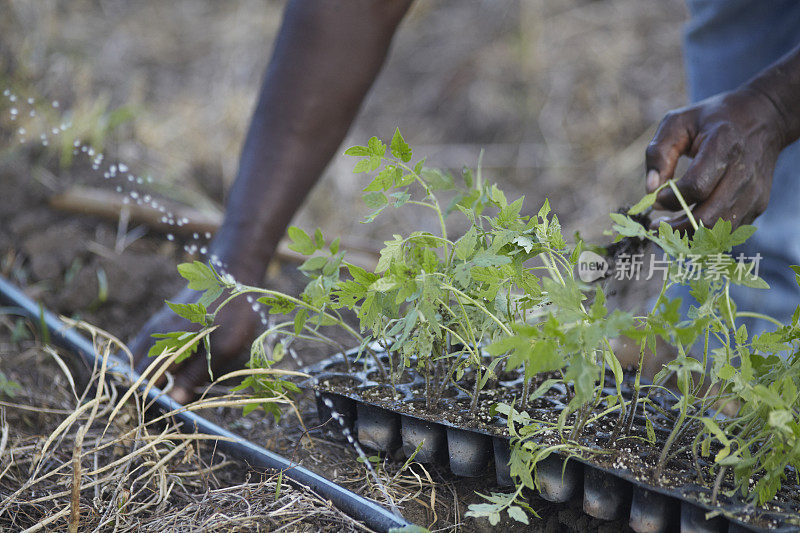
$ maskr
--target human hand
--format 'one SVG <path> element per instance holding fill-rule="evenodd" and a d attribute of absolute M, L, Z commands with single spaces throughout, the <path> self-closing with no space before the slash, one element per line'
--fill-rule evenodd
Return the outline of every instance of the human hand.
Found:
<path fill-rule="evenodd" d="M 254 336 L 258 322 L 258 318 L 244 298 L 233 300 L 223 308 L 215 318 L 214 325 L 219 326 L 211 335 L 212 358 L 211 363 L 212 371 L 216 377 L 220 370 L 229 367 L 248 347 Z M 151 334 L 179 331 L 194 331 L 198 327 L 177 315 L 165 305 L 145 325 L 130 345 L 136 370 L 141 373 L 151 364 L 154 358 L 148 357 L 148 351 L 155 341 Z M 180 364 L 168 370 L 174 375 L 174 384 L 169 393 L 172 398 L 184 405 L 195 397 L 195 389 L 208 381 L 208 362 L 201 344 L 198 352 Z M 185 289 L 169 301 L 184 303 L 195 303 L 201 294 L 196 291 Z"/>
<path fill-rule="evenodd" d="M 646 188 L 650 193 L 673 177 L 679 158 L 685 155 L 693 159 L 683 176 L 676 180 L 675 185 L 689 205 L 696 220 L 712 227 L 718 218 L 730 220 L 734 227 L 750 223 L 766 209 L 770 195 L 773 172 L 777 158 L 784 145 L 784 119 L 770 99 L 760 91 L 748 87 L 715 96 L 688 107 L 670 112 L 665 116 L 646 151 Z M 678 199 L 670 187 L 665 187 L 657 195 L 655 207 L 675 211 L 682 209 Z M 676 230 L 693 230 L 685 213 L 666 221 Z M 655 220 L 652 227 L 656 229 L 662 220 Z"/>

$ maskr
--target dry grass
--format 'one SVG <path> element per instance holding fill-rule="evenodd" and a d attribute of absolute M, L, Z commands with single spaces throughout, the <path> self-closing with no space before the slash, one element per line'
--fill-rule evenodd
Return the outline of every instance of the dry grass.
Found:
<path fill-rule="evenodd" d="M 23 386 L 17 396 L 0 401 L 0 528 L 7 530 L 136 531 L 273 531 L 361 530 L 365 529 L 312 492 L 293 487 L 277 475 L 252 474 L 215 451 L 211 436 L 183 433 L 168 416 L 146 417 L 141 394 L 107 373 L 105 363 L 91 370 L 89 382 L 84 387 L 58 353 L 27 340 L 24 351 L 7 339 L 14 324 L 6 317 L 1 317 L 0 350 L 4 372 Z M 211 398 L 188 408 L 228 407 L 242 402 L 243 398 Z M 92 328 L 97 346 L 105 356 L 118 347 L 114 339 Z M 35 374 L 20 370 L 36 368 Z"/>

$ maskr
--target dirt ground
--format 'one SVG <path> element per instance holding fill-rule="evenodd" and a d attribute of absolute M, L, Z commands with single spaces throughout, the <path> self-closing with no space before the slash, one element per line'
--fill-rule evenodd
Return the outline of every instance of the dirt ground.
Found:
<path fill-rule="evenodd" d="M 143 193 L 182 202 L 210 214 L 221 212 L 255 95 L 280 19 L 282 2 L 261 0 L 146 2 L 103 0 L 29 2 L 0 0 L 0 71 L 0 91 L 7 87 L 24 99 L 16 104 L 0 97 L 0 271 L 56 312 L 87 321 L 127 340 L 181 284 L 174 265 L 189 258 L 180 245 L 150 228 L 55 212 L 47 201 L 73 184 L 115 190 L 83 156 L 72 158 L 72 141 L 88 141 L 110 161 L 124 161 L 139 176 L 152 176 L 152 183 L 139 186 Z M 608 212 L 641 196 L 644 148 L 662 114 L 684 102 L 680 39 L 685 10 L 680 0 L 519 0 L 507 2 L 424 1 L 417 2 L 396 36 L 392 54 L 345 142 L 356 144 L 375 134 L 387 137 L 398 125 L 417 153 L 427 155 L 429 163 L 454 170 L 474 164 L 482 147 L 486 173 L 513 195 L 525 194 L 530 212 L 547 196 L 569 234 L 578 229 L 586 238 L 601 240 Z M 359 184 L 345 158 L 335 159 L 295 221 L 305 228 L 324 227 L 329 235 L 343 234 L 369 248 L 409 223 L 393 213 L 370 225 L 360 224 Z M 305 463 L 359 492 L 381 499 L 350 448 L 330 441 L 320 429 L 305 437 L 289 416 L 277 427 L 264 417 L 219 412 L 230 427 L 286 453 L 300 453 Z M 418 471 L 400 473 L 398 493 L 415 495 L 402 505 L 409 518 L 437 530 L 482 530 L 489 525 L 463 519 L 464 510 L 492 480 L 465 483 L 433 469 L 428 480 Z M 60 375 L 51 358 L 35 359 L 41 377 L 32 377 L 17 356 L 35 349 L 30 340 L 11 340 L 15 322 L 1 326 L 3 371 L 26 387 L 18 403 L 45 405 L 51 399 L 47 376 Z M 585 517 L 576 507 L 535 503 L 544 518 L 532 527 L 542 531 L 621 531 L 625 524 L 603 524 Z M 21 439 L 46 435 L 53 421 L 26 417 L 27 430 L 9 404 L 7 419 Z M 301 282 L 290 263 L 271 267 L 268 283 L 289 292 Z M 242 483 L 244 472 L 233 469 L 215 488 Z M 399 464 L 388 460 L 379 469 L 388 480 L 398 472 Z M 644 288 L 629 289 L 628 302 L 645 301 Z M 50 129 L 69 122 L 68 130 L 52 136 Z M 310 351 L 302 355 L 309 362 L 324 354 Z M 309 402 L 301 408 L 312 421 Z M 177 507 L 189 505 L 187 499 L 171 503 Z M 11 107 L 22 110 L 12 120 Z"/>

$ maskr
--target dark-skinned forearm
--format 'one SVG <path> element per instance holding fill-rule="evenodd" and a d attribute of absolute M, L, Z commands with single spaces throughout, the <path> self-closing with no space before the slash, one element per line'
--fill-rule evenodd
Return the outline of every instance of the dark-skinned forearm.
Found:
<path fill-rule="evenodd" d="M 287 225 L 341 143 L 363 100 L 384 62 L 393 34 L 411 2 L 407 0 L 292 0 L 288 5 L 242 152 L 238 174 L 230 192 L 224 221 L 211 246 L 212 251 L 244 282 L 252 283 L 262 276 L 264 269 Z"/>
<path fill-rule="evenodd" d="M 750 88 L 761 93 L 769 99 L 775 107 L 780 118 L 780 124 L 782 143 L 783 148 L 800 138 L 800 45 L 745 84 L 745 88 Z"/>

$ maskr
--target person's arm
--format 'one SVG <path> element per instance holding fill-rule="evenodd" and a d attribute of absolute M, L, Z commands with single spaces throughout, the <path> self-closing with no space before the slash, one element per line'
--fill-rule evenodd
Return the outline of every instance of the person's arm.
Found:
<path fill-rule="evenodd" d="M 715 96 L 688 107 L 667 113 L 646 151 L 646 186 L 649 193 L 673 177 L 679 158 L 684 154 L 693 158 L 685 174 L 676 181 L 676 186 L 689 204 L 695 204 L 693 215 L 707 226 L 713 225 L 719 217 L 730 220 L 734 227 L 751 222 L 766 209 L 769 199 L 773 172 L 777 158 L 783 148 L 800 138 L 800 46 L 736 90 Z M 657 206 L 676 211 L 682 209 L 676 196 L 668 186 L 657 196 Z M 667 222 L 676 229 L 691 230 L 688 217 L 681 215 Z"/>
<path fill-rule="evenodd" d="M 230 193 L 224 221 L 210 247 L 244 282 L 259 282 L 277 244 L 291 219 L 341 143 L 365 96 L 382 66 L 395 30 L 410 4 L 410 0 L 292 0 L 287 7 L 285 16 L 265 78 L 241 156 L 238 175 Z"/>
<path fill-rule="evenodd" d="M 241 155 L 238 174 L 230 192 L 222 225 L 209 246 L 210 250 L 237 280 L 246 284 L 259 283 L 285 229 L 339 146 L 385 59 L 395 31 L 412 0 L 291 0 L 288 4 Z M 214 323 L 220 327 L 212 334 L 213 364 L 215 368 L 237 355 L 249 345 L 258 320 L 246 302 L 236 300 L 223 310 Z M 153 342 L 151 333 L 189 329 L 190 325 L 165 307 L 149 320 L 130 345 L 139 371 L 151 363 L 146 355 Z M 177 369 L 172 396 L 183 403 L 192 397 L 192 390 L 208 378 L 205 357 L 193 357 Z M 199 293 L 186 289 L 170 300 L 185 302 L 196 301 Z"/>

